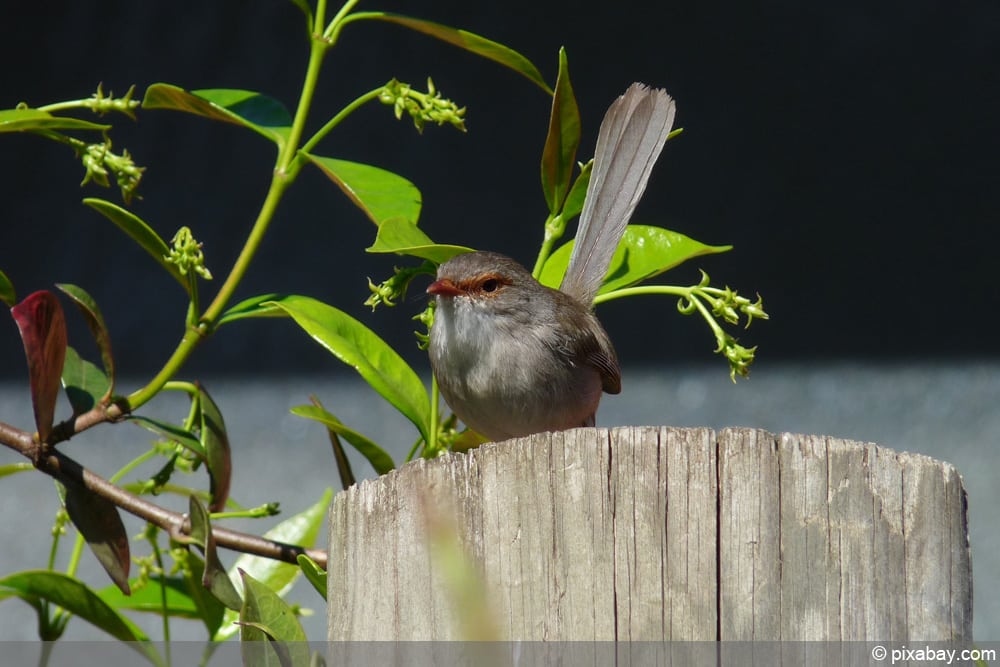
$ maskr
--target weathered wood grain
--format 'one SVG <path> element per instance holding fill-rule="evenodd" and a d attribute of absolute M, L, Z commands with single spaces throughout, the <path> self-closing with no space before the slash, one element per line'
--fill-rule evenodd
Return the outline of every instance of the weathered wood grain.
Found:
<path fill-rule="evenodd" d="M 868 444 L 810 435 L 772 435 L 761 430 L 629 427 L 614 429 L 581 429 L 486 445 L 468 454 L 416 462 L 376 480 L 366 481 L 338 495 L 331 509 L 328 607 L 330 640 L 514 639 L 519 640 L 921 640 L 972 639 L 971 578 L 965 495 L 958 472 L 949 464 Z"/>

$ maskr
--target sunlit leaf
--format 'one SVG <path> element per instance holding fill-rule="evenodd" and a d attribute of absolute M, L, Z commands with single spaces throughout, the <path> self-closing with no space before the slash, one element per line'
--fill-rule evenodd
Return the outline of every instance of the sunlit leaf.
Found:
<path fill-rule="evenodd" d="M 190 289 L 189 282 L 180 272 L 176 265 L 167 261 L 169 254 L 169 249 L 165 241 L 150 227 L 142 220 L 132 213 L 108 201 L 95 198 L 86 198 L 82 202 L 89 206 L 109 219 L 135 241 L 180 283 L 187 293 Z"/>
<path fill-rule="evenodd" d="M 290 408 L 293 414 L 320 422 L 349 442 L 360 453 L 368 460 L 377 473 L 381 475 L 393 470 L 395 466 L 391 456 L 375 443 L 363 435 L 345 426 L 332 414 L 320 406 L 310 405 L 303 405 Z"/>
<path fill-rule="evenodd" d="M 317 502 L 299 513 L 285 519 L 264 534 L 265 538 L 282 543 L 299 545 L 308 548 L 314 547 L 324 523 L 333 494 L 332 489 L 327 488 Z M 242 570 L 252 574 L 257 580 L 271 588 L 279 595 L 285 595 L 291 588 L 300 573 L 300 567 L 273 559 L 247 554 L 240 554 L 231 568 L 231 579 L 238 580 L 238 571 Z"/>
<path fill-rule="evenodd" d="M 304 554 L 300 554 L 296 559 L 305 577 L 323 598 L 325 600 L 327 597 L 327 588 L 328 576 L 326 571 L 319 567 L 317 563 Z"/>
<path fill-rule="evenodd" d="M 698 256 L 721 253 L 732 249 L 732 245 L 712 246 L 704 244 L 679 233 L 653 226 L 634 225 L 628 227 L 617 252 L 618 257 L 612 259 L 610 269 L 598 294 L 602 294 L 633 285 L 648 279 Z"/>
<path fill-rule="evenodd" d="M 636 284 L 674 267 L 694 257 L 728 251 L 732 246 L 708 246 L 679 233 L 653 226 L 629 225 L 611 261 L 608 273 L 598 295 Z M 565 273 L 573 245 L 572 241 L 558 248 L 548 259 L 541 273 L 540 282 L 547 286 L 558 287 Z"/>
<path fill-rule="evenodd" d="M 289 665 L 306 665 L 309 661 L 309 649 L 306 635 L 291 607 L 274 592 L 271 587 L 254 579 L 251 575 L 241 571 L 244 590 L 244 603 L 240 613 L 241 629 L 241 638 L 244 644 L 270 639 L 284 644 L 278 651 L 288 651 Z M 246 647 L 251 650 L 250 654 L 244 652 L 244 664 L 259 665 L 273 665 L 277 654 L 269 658 L 266 653 L 260 654 L 261 644 Z"/>
<path fill-rule="evenodd" d="M 0 133 L 6 132 L 74 130 L 106 131 L 111 129 L 111 125 L 100 124 L 69 117 L 55 116 L 47 112 L 36 109 L 8 109 L 0 111 Z"/>
<path fill-rule="evenodd" d="M 171 84 L 157 83 L 147 89 L 142 105 L 146 109 L 167 109 L 185 112 L 246 127 L 275 142 L 279 147 L 285 145 L 292 122 L 291 116 L 286 108 L 277 100 L 252 91 L 233 89 L 210 89 L 187 91 Z"/>
<path fill-rule="evenodd" d="M 0 590 L 12 591 L 21 597 L 41 598 L 61 607 L 92 624 L 116 639 L 124 642 L 155 664 L 163 664 L 161 659 L 143 632 L 129 620 L 117 612 L 83 583 L 71 577 L 57 572 L 36 570 L 19 572 L 0 578 Z"/>
<path fill-rule="evenodd" d="M 61 382 L 61 376 L 67 343 L 67 334 L 63 310 L 55 295 L 47 291 L 36 291 L 10 309 L 19 329 L 27 359 L 33 408 L 39 438 L 43 442 L 48 440 L 54 420 L 55 409 Z"/>
<path fill-rule="evenodd" d="M 273 302 L 281 299 L 285 295 L 274 293 L 270 293 L 249 298 L 229 308 L 220 318 L 219 325 L 245 318 L 262 317 L 286 317 L 286 312 L 274 305 Z"/>
<path fill-rule="evenodd" d="M 297 544 L 308 548 L 314 546 L 326 519 L 332 496 L 332 489 L 327 489 L 317 503 L 300 513 L 286 519 L 264 534 L 265 538 L 289 544 Z M 241 571 L 248 573 L 279 596 L 284 596 L 289 592 L 302 571 L 298 566 L 267 558 L 242 553 L 237 559 L 229 573 L 230 579 L 238 586 Z M 224 620 L 213 639 L 221 640 L 236 634 L 238 628 L 231 623 L 238 618 L 233 612 L 227 612 Z"/>
<path fill-rule="evenodd" d="M 16 293 L 13 284 L 3 271 L 0 271 L 0 300 L 9 307 L 13 307 L 16 302 Z"/>
<path fill-rule="evenodd" d="M 55 286 L 72 299 L 82 313 L 94 339 L 99 348 L 106 377 L 109 381 L 105 394 L 99 397 L 98 401 L 102 402 L 108 399 L 113 391 L 115 378 L 115 368 L 109 333 L 102 314 L 96 303 L 90 295 L 80 287 L 63 283 Z"/>
<path fill-rule="evenodd" d="M 290 294 L 273 303 L 287 312 L 308 334 L 340 360 L 357 370 L 366 382 L 413 423 L 425 439 L 429 438 L 430 418 L 430 401 L 420 378 L 395 350 L 362 323 L 340 310 L 311 298 Z"/>
<path fill-rule="evenodd" d="M 205 556 L 202 583 L 205 588 L 209 590 L 216 599 L 230 609 L 240 609 L 242 601 L 239 595 L 218 557 L 215 541 L 211 531 L 210 519 L 207 510 L 193 494 L 189 499 L 189 519 L 191 527 L 189 534 L 190 541 L 201 548 Z"/>
<path fill-rule="evenodd" d="M 521 74 L 536 84 L 548 93 L 552 93 L 536 66 L 521 54 L 503 45 L 467 31 L 453 28 L 432 22 L 384 12 L 365 12 L 362 17 L 392 22 L 426 34 L 505 66 Z"/>
<path fill-rule="evenodd" d="M 101 403 L 109 392 L 110 382 L 104 372 L 92 363 L 81 358 L 73 347 L 67 345 L 61 380 L 75 415 L 83 414 Z"/>
<path fill-rule="evenodd" d="M 124 595 L 117 586 L 110 586 L 98 592 L 102 600 L 115 609 L 158 614 L 166 613 L 170 617 L 198 619 L 200 611 L 189 593 L 187 581 L 182 577 L 173 576 L 165 577 L 153 574 L 146 578 L 142 586 L 133 589 L 130 595 Z"/>
<path fill-rule="evenodd" d="M 440 264 L 457 255 L 473 251 L 469 248 L 455 245 L 435 244 L 416 224 L 400 219 L 392 219 L 384 222 L 379 226 L 375 242 L 366 251 L 370 253 L 393 253 L 421 258 Z"/>
<path fill-rule="evenodd" d="M 415 225 L 419 219 L 422 203 L 421 193 L 413 183 L 398 175 L 383 169 L 369 165 L 304 153 L 306 157 L 320 168 L 351 200 L 359 208 L 378 226 L 389 220 L 399 219 Z"/>
<path fill-rule="evenodd" d="M 199 436 L 205 453 L 205 460 L 210 478 L 210 491 L 212 500 L 209 506 L 211 512 L 220 512 L 225 508 L 229 493 L 231 477 L 231 451 L 225 424 L 220 410 L 206 390 L 198 383 L 201 419 Z"/>
<path fill-rule="evenodd" d="M 541 162 L 541 181 L 543 191 L 550 213 L 555 214 L 560 210 L 569 191 L 575 163 L 575 158 L 580 140 L 580 114 L 569 77 L 568 64 L 565 49 L 559 49 L 559 70 L 553 97 L 548 131 Z"/>

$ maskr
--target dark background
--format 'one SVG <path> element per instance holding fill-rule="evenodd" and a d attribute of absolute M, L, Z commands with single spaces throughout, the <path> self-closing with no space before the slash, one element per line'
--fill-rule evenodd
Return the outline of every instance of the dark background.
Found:
<path fill-rule="evenodd" d="M 559 46 L 566 46 L 585 129 L 579 158 L 589 158 L 603 110 L 634 79 L 665 88 L 677 99 L 682 136 L 668 145 L 633 221 L 669 227 L 710 244 L 733 243 L 732 253 L 700 259 L 664 277 L 679 284 L 697 280 L 697 268 L 750 296 L 759 291 L 772 318 L 742 334 L 742 343 L 760 345 L 759 361 L 854 359 L 888 360 L 996 356 L 995 242 L 1000 60 L 1000 6 L 991 0 L 888 2 L 623 2 L 532 2 L 370 2 L 359 9 L 397 11 L 476 32 L 519 50 L 554 81 Z M 423 227 L 435 240 L 506 252 L 530 265 L 538 248 L 545 211 L 537 171 L 548 115 L 548 98 L 529 81 L 489 61 L 388 23 L 363 22 L 350 25 L 324 65 L 313 129 L 354 97 L 393 77 L 420 85 L 430 74 L 443 94 L 467 106 L 468 134 L 429 126 L 422 136 L 379 104 L 369 106 L 343 124 L 316 152 L 378 165 L 410 178 L 424 193 Z M 290 1 L 95 2 L 18 3 L 0 23 L 0 108 L 87 97 L 100 82 L 117 93 L 163 80 L 189 89 L 224 87 L 258 90 L 294 107 L 308 54 L 302 16 Z M 67 148 L 34 136 L 5 135 L 0 138 L 0 263 L 22 296 L 60 281 L 78 284 L 95 296 L 108 322 L 122 373 L 156 371 L 180 338 L 186 303 L 174 282 L 109 222 L 78 202 L 86 195 L 120 202 L 118 192 L 78 186 L 84 171 Z M 171 112 L 147 111 L 135 123 L 116 116 L 113 140 L 149 168 L 133 209 L 168 240 L 180 225 L 192 226 L 217 280 L 206 289 L 206 302 L 225 276 L 263 199 L 274 155 L 272 144 L 243 129 Z M 308 169 L 288 195 L 237 299 L 268 291 L 301 292 L 337 305 L 367 322 L 426 371 L 412 341 L 410 316 L 422 309 L 422 283 L 416 284 L 408 303 L 372 314 L 364 306 L 367 275 L 378 281 L 406 259 L 365 254 L 376 229 L 317 171 Z M 187 372 L 329 371 L 338 365 L 286 320 L 238 322 L 198 349 Z M 599 310 L 625 364 L 711 360 L 714 340 L 700 319 L 678 317 L 671 299 L 608 303 Z M 0 324 L 0 380 L 20 380 L 25 367 L 14 323 Z M 74 312 L 70 343 L 92 350 Z"/>

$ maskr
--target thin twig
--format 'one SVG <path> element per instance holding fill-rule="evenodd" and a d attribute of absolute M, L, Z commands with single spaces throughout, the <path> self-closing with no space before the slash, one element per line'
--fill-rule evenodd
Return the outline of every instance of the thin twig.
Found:
<path fill-rule="evenodd" d="M 170 534 L 188 533 L 190 526 L 185 515 L 161 507 L 123 489 L 85 468 L 73 459 L 54 448 L 49 447 L 46 453 L 39 455 L 41 447 L 28 432 L 0 422 L 0 442 L 32 460 L 40 471 L 60 481 L 72 483 L 108 500 L 123 510 L 158 526 Z M 220 527 L 213 526 L 212 533 L 217 545 L 241 552 L 294 564 L 299 554 L 307 555 L 325 570 L 327 562 L 327 554 L 324 550 L 310 549 Z M 93 425 L 87 418 L 85 428 Z"/>

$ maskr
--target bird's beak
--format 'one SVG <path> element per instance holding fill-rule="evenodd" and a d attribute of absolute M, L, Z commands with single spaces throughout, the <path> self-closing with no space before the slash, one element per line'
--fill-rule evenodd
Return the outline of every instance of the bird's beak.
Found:
<path fill-rule="evenodd" d="M 464 292 L 450 280 L 445 278 L 434 281 L 425 291 L 429 294 L 440 296 L 456 296 L 461 294 Z"/>

